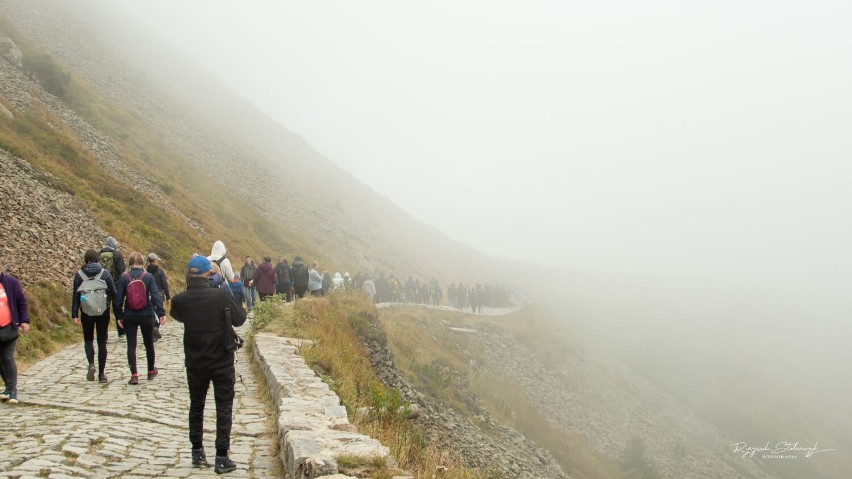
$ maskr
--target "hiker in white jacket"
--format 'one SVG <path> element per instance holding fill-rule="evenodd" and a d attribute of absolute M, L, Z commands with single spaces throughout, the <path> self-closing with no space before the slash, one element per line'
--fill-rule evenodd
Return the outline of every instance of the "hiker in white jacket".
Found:
<path fill-rule="evenodd" d="M 230 261 L 226 256 L 226 249 L 224 243 L 218 240 L 213 244 L 210 256 L 206 258 L 212 262 L 216 262 L 219 266 L 221 274 L 223 275 L 229 284 L 234 280 L 234 273 Z"/>

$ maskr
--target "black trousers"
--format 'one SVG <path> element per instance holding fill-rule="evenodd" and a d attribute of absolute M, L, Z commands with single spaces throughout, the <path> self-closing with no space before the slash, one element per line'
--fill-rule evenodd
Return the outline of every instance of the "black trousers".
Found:
<path fill-rule="evenodd" d="M 155 363 L 155 351 L 153 339 L 153 331 L 154 327 L 151 317 L 145 316 L 125 316 L 123 320 L 127 343 L 127 353 L 128 363 L 132 374 L 137 374 L 137 362 L 136 358 L 137 340 L 137 328 L 141 331 L 146 352 L 146 355 L 148 371 L 153 371 Z"/>
<path fill-rule="evenodd" d="M 203 424 L 205 403 L 210 383 L 212 381 L 216 408 L 216 432 L 215 447 L 217 451 L 227 451 L 230 446 L 230 437 L 232 425 L 233 402 L 235 395 L 235 369 L 233 364 L 227 367 L 213 370 L 196 370 L 187 368 L 187 379 L 190 397 L 189 420 L 189 439 L 193 447 L 200 447 L 203 443 Z"/>
<path fill-rule="evenodd" d="M 107 357 L 107 339 L 109 323 L 110 323 L 109 310 L 107 310 L 102 316 L 89 316 L 81 312 L 80 316 L 84 339 L 84 348 L 87 360 L 90 365 L 94 362 L 94 344 L 95 332 L 97 332 L 98 358 L 98 366 L 99 374 L 103 374 Z"/>

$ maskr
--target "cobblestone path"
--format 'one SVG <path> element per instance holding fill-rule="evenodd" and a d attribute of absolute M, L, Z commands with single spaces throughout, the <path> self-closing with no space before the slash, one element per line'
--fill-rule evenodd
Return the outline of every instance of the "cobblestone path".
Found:
<path fill-rule="evenodd" d="M 215 453 L 215 407 L 211 385 L 205 410 L 205 447 L 211 467 L 195 468 L 191 463 L 187 421 L 189 402 L 182 345 L 183 326 L 171 320 L 162 327 L 163 338 L 155 344 L 159 374 L 153 381 L 146 381 L 145 352 L 140 337 L 136 359 L 140 370 L 140 385 L 134 386 L 127 384 L 130 377 L 126 356 L 126 344 L 111 331 L 106 372 L 109 384 L 86 381 L 87 366 L 82 343 L 69 347 L 41 361 L 19 375 L 18 405 L 0 404 L 0 478 L 41 478 L 60 479 L 70 477 L 101 478 L 165 478 L 208 477 L 269 478 L 284 476 L 276 455 L 274 429 L 269 420 L 274 414 L 258 390 L 258 380 L 251 371 L 250 360 L 244 348 L 238 353 L 235 407 L 230 455 L 239 467 L 236 471 L 220 476 L 213 472 L 212 464 Z"/>

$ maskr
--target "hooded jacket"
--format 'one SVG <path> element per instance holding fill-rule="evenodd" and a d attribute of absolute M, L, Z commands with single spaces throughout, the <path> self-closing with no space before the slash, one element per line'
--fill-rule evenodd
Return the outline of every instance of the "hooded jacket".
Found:
<path fill-rule="evenodd" d="M 234 353 L 226 350 L 225 345 L 227 326 L 225 316 L 225 306 L 231 307 L 231 321 L 233 326 L 241 326 L 246 321 L 246 313 L 233 297 L 221 288 L 211 288 L 208 279 L 203 277 L 190 277 L 187 281 L 187 289 L 174 297 L 172 301 L 171 316 L 184 325 L 184 339 L 185 367 L 192 370 L 210 370 L 234 366 Z"/>
<path fill-rule="evenodd" d="M 309 272 L 308 288 L 310 291 L 314 291 L 319 290 L 323 288 L 323 282 L 324 276 L 320 272 L 315 269 L 311 268 Z"/>
<path fill-rule="evenodd" d="M 275 267 L 275 272 L 277 276 L 278 282 L 277 280 L 276 291 L 279 293 L 287 293 L 289 290 L 291 282 L 290 266 L 285 262 L 283 261 L 278 263 Z"/>
<path fill-rule="evenodd" d="M 218 240 L 212 245 L 211 254 L 206 258 L 213 262 L 218 262 L 220 259 L 225 258 L 219 264 L 221 272 L 229 283 L 234 279 L 234 273 L 230 261 L 226 256 L 226 249 L 223 242 Z"/>
<path fill-rule="evenodd" d="M 132 268 L 121 275 L 116 286 L 117 293 L 115 313 L 116 318 L 122 319 L 126 316 L 154 318 L 155 313 L 158 318 L 166 315 L 163 305 L 163 301 L 161 295 L 157 294 L 159 291 L 153 275 L 149 274 L 140 268 Z M 139 278 L 144 272 L 145 275 L 142 280 L 147 290 L 149 298 L 147 308 L 137 311 L 131 310 L 126 303 L 126 290 L 131 281 Z M 131 279 L 127 279 L 129 274 Z"/>
<path fill-rule="evenodd" d="M 309 280 L 309 274 L 308 269 L 301 258 L 297 257 L 293 263 L 292 277 L 294 286 L 298 288 L 299 287 L 307 287 Z"/>
<path fill-rule="evenodd" d="M 82 270 L 90 279 L 103 270 L 103 274 L 101 277 L 105 282 L 107 286 L 107 298 L 108 298 L 106 314 L 108 315 L 111 306 L 115 312 L 119 310 L 116 303 L 117 297 L 117 290 L 109 271 L 103 269 L 99 262 L 92 262 L 85 265 Z M 84 280 L 78 272 L 76 272 L 73 280 L 71 318 L 78 318 L 80 313 L 80 297 L 81 293 L 77 290 Z"/>
<path fill-rule="evenodd" d="M 21 323 L 29 323 L 30 321 L 26 299 L 23 289 L 17 279 L 12 276 L 5 273 L 0 273 L 0 282 L 3 286 L 7 297 L 7 302 L 11 312 L 12 322 L 13 329 L 18 329 Z"/>
<path fill-rule="evenodd" d="M 119 243 L 114 237 L 108 236 L 105 242 L 105 246 L 100 251 L 100 253 L 112 253 L 113 257 L 113 265 L 115 269 L 116 275 L 119 275 L 126 271 L 126 264 L 123 256 L 119 249 Z M 116 277 L 112 279 L 115 281 Z"/>
<path fill-rule="evenodd" d="M 165 300 L 170 300 L 170 294 L 169 290 L 168 281 L 165 272 L 158 265 L 150 264 L 146 267 L 146 271 L 150 274 L 153 275 L 157 284 L 159 291 L 163 293 Z"/>
<path fill-rule="evenodd" d="M 254 274 L 254 283 L 259 293 L 272 294 L 276 293 L 276 284 L 278 280 L 277 275 L 271 264 L 271 262 L 263 261 L 257 268 Z"/>

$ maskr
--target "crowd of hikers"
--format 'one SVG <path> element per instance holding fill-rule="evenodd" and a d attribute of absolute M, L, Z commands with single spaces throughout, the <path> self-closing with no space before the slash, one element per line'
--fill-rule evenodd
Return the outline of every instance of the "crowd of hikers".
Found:
<path fill-rule="evenodd" d="M 107 343 L 112 312 L 117 338 L 126 342 L 127 362 L 130 374 L 128 385 L 140 385 L 136 354 L 139 334 L 145 349 L 146 380 L 153 381 L 157 375 L 155 344 L 161 337 L 160 329 L 167 321 L 166 306 L 171 305 L 170 316 L 184 325 L 184 350 L 190 398 L 189 426 L 193 465 L 200 466 L 208 464 L 202 443 L 204 405 L 209 387 L 213 386 L 217 413 L 215 473 L 231 472 L 237 467 L 228 457 L 235 380 L 234 353 L 241 343 L 233 327 L 244 323 L 247 311 L 269 296 L 279 294 L 288 302 L 310 295 L 316 297 L 347 291 L 361 291 L 377 304 L 389 302 L 441 305 L 481 312 L 484 306 L 495 308 L 512 306 L 513 299 L 508 289 L 498 285 L 451 284 L 445 294 L 436 278 L 426 281 L 410 276 L 404 281 L 383 273 L 374 278 L 371 274 L 330 273 L 315 261 L 309 265 L 298 255 L 291 264 L 281 255 L 273 266 L 271 256 L 264 256 L 258 265 L 247 255 L 238 270 L 232 264 L 223 241 L 215 241 L 209 255 L 194 254 L 186 266 L 186 290 L 172 297 L 167 276 L 162 267 L 162 259 L 155 253 L 132 252 L 125 258 L 115 237 L 108 237 L 100 250 L 90 249 L 85 252 L 82 265 L 72 279 L 71 317 L 82 329 L 88 381 L 109 382 L 105 370 L 108 353 Z M 0 399 L 11 404 L 17 404 L 17 371 L 14 355 L 18 334 L 29 332 L 29 319 L 25 297 L 18 281 L 4 271 L 0 261 L 0 371 L 5 387 Z"/>

